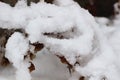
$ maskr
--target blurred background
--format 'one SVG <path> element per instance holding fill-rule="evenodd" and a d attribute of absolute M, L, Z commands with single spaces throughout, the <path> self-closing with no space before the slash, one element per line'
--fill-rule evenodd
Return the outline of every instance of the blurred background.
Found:
<path fill-rule="evenodd" d="M 93 16 L 102 17 L 108 17 L 108 18 L 115 15 L 114 8 L 114 4 L 120 0 L 73 0 L 79 3 L 81 7 L 82 7 L 89 10 L 89 11 Z M 10 4 L 13 8 L 18 0 L 0 0 L 2 2 L 3 2 Z M 36 3 L 40 1 L 41 0 L 27 0 L 27 4 L 29 7 L 31 2 L 35 2 Z M 51 3 L 52 3 L 53 0 L 45 0 L 46 2 Z"/>
<path fill-rule="evenodd" d="M 89 11 L 93 16 L 104 17 L 110 17 L 114 15 L 114 4 L 120 0 L 74 0 L 77 1 L 81 6 L 82 7 L 89 10 Z"/>

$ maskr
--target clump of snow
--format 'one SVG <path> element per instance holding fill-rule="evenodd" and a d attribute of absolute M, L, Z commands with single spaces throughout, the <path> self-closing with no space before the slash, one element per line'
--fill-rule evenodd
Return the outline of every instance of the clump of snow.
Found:
<path fill-rule="evenodd" d="M 99 23 L 101 25 L 105 25 L 109 24 L 110 20 L 104 17 L 95 17 L 95 18 L 98 24 Z"/>
<path fill-rule="evenodd" d="M 13 65 L 16 69 L 16 80 L 22 80 L 20 79 L 25 80 L 31 80 L 31 78 L 28 68 L 30 66 L 28 62 L 29 61 L 24 61 L 24 56 L 26 55 L 29 48 L 29 43 L 28 42 L 22 34 L 18 32 L 16 32 L 13 34 L 12 35 L 8 40 L 7 44 L 6 45 L 6 52 L 5 57 L 8 58 L 11 63 L 13 63 Z"/>
<path fill-rule="evenodd" d="M 114 5 L 114 10 L 115 14 L 120 14 L 120 8 L 119 10 L 120 3 L 118 2 L 117 1 Z"/>
<path fill-rule="evenodd" d="M 54 0 L 54 2 L 53 3 L 59 6 L 65 6 L 74 4 L 73 0 Z"/>

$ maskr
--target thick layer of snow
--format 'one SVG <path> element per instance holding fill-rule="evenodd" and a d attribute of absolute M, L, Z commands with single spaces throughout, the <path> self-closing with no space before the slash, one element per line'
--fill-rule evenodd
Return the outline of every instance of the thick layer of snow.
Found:
<path fill-rule="evenodd" d="M 37 56 L 37 60 L 34 62 L 37 67 L 36 68 L 36 73 L 33 72 L 31 76 L 30 75 L 27 68 L 29 67 L 28 61 L 24 60 L 24 56 L 29 48 L 29 41 L 32 43 L 37 42 L 44 43 L 45 46 L 44 51 L 48 51 L 47 53 L 55 54 L 60 55 L 65 57 L 70 64 L 74 66 L 75 70 L 75 72 L 70 79 L 71 80 L 77 80 L 81 76 L 85 76 L 86 80 L 119 80 L 120 78 L 120 63 L 119 65 L 120 59 L 119 50 L 120 43 L 119 38 L 120 40 L 120 27 L 119 29 L 120 22 L 119 24 L 120 19 L 119 14 L 113 22 L 113 24 L 109 26 L 107 23 L 109 23 L 109 20 L 104 18 L 96 18 L 97 22 L 95 21 L 94 17 L 91 16 L 87 10 L 82 9 L 79 5 L 72 0 L 55 0 L 53 4 L 48 4 L 44 2 L 39 3 L 37 4 L 33 4 L 29 7 L 27 7 L 23 0 L 20 0 L 15 7 L 11 7 L 6 4 L 0 2 L 0 27 L 3 28 L 23 28 L 25 31 L 29 36 L 26 38 L 20 33 L 17 32 L 13 34 L 12 35 L 8 40 L 8 41 L 6 45 L 6 56 L 17 70 L 16 71 L 16 80 L 31 80 L 31 77 L 37 80 L 39 73 L 40 75 L 42 79 L 42 80 L 66 80 L 66 77 L 67 79 L 69 75 L 66 71 L 66 76 L 62 79 L 60 77 L 55 79 L 49 78 L 51 79 L 47 79 L 48 76 L 51 77 L 51 75 L 56 75 L 50 73 L 57 73 L 56 76 L 63 76 L 58 74 L 64 74 L 64 71 L 57 72 L 57 71 L 52 71 L 48 72 L 47 69 L 42 69 L 38 70 L 43 63 L 44 67 L 51 65 L 53 63 L 45 61 L 47 62 L 41 63 L 39 66 L 39 60 L 45 60 L 39 55 Z M 45 37 L 44 33 L 64 33 L 63 36 L 69 38 L 60 39 L 52 37 L 46 36 Z M 55 61 L 56 66 L 52 67 L 54 68 L 50 67 L 52 70 L 56 67 L 60 66 Z M 44 75 L 40 73 L 51 74 L 46 76 L 45 75 L 46 79 L 42 78 Z M 5 74 L 2 76 L 0 76 L 0 78 L 4 80 Z M 67 69 L 61 64 L 62 68 L 66 70 L 67 72 Z M 80 65 L 75 65 L 76 62 L 80 63 Z M 71 34 L 72 36 L 67 37 L 69 36 L 66 34 Z M 1 71 L 0 74 L 4 74 Z M 54 63 L 54 59 L 50 59 L 53 60 Z M 50 56 L 45 55 L 48 57 Z M 13 74 L 15 73 L 10 73 Z"/>

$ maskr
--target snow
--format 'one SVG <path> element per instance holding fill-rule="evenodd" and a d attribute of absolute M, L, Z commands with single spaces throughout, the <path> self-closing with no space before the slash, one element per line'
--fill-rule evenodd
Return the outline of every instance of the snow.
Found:
<path fill-rule="evenodd" d="M 25 2 L 26 1 L 22 0 L 17 3 L 15 7 L 11 7 L 4 3 L 0 2 L 0 28 L 9 28 L 7 29 L 16 28 L 21 28 L 25 30 L 29 37 L 25 37 L 22 33 L 17 32 L 13 33 L 9 39 L 8 40 L 6 46 L 6 50 L 5 57 L 9 59 L 13 66 L 11 69 L 15 72 L 14 73 L 10 73 L 10 79 L 6 74 L 6 70 L 5 73 L 1 71 L 2 77 L 0 74 L 0 80 L 35 80 L 40 80 L 38 79 L 47 80 L 78 80 L 79 76 L 84 76 L 86 80 L 119 80 L 120 78 L 120 63 L 119 65 L 120 60 L 120 56 L 119 52 L 120 43 L 119 38 L 120 40 L 120 26 L 119 28 L 120 23 L 119 22 L 120 20 L 119 13 L 112 22 L 110 25 L 111 21 L 103 17 L 101 18 L 97 18 L 99 17 L 94 18 L 88 11 L 81 8 L 77 3 L 72 0 L 54 0 L 54 4 L 50 4 L 46 3 L 43 1 L 36 4 L 32 3 L 30 7 L 26 6 Z M 42 51 L 38 52 L 37 58 L 32 62 L 35 64 L 36 68 L 35 72 L 34 72 L 30 74 L 28 68 L 30 66 L 29 62 L 29 58 L 24 60 L 24 56 L 27 55 L 27 51 L 30 50 L 30 46 L 29 42 L 32 43 L 38 42 L 42 43 L 46 46 L 45 47 Z M 59 60 L 55 57 L 55 55 L 64 56 L 69 63 L 74 66 L 74 72 L 70 78 L 70 76 L 67 70 L 66 65 L 61 64 Z M 44 35 L 44 33 L 58 33 L 62 34 L 63 38 L 64 39 L 60 39 L 52 36 L 52 37 Z M 75 65 L 77 61 L 81 65 Z M 45 73 L 47 75 L 44 77 Z M 7 76 L 7 78 L 4 77 Z M 16 79 L 13 78 L 15 77 Z"/>
<path fill-rule="evenodd" d="M 36 70 L 31 73 L 32 79 L 33 80 L 40 80 L 38 79 L 47 80 L 67 80 L 70 76 L 70 75 L 67 68 L 66 69 L 66 65 L 62 64 L 57 57 L 51 54 L 45 50 L 41 51 L 40 53 L 38 53 L 36 57 L 33 61 L 34 65 L 35 63 Z M 15 80 L 15 75 L 14 77 L 15 69 L 13 67 L 9 66 L 5 68 L 0 68 L 0 80 Z"/>
<path fill-rule="evenodd" d="M 25 80 L 31 80 L 31 77 L 28 69 L 29 65 L 30 64 L 26 61 L 24 61 L 24 56 L 26 55 L 27 51 L 29 48 L 28 42 L 23 36 L 23 35 L 17 32 L 15 32 L 8 40 L 7 44 L 6 45 L 6 52 L 5 57 L 8 58 L 11 63 L 13 63 L 13 66 L 17 69 L 16 72 L 16 80 L 22 80 L 20 79 Z"/>
<path fill-rule="evenodd" d="M 64 6 L 74 4 L 73 0 L 54 0 L 53 3 L 59 6 Z"/>

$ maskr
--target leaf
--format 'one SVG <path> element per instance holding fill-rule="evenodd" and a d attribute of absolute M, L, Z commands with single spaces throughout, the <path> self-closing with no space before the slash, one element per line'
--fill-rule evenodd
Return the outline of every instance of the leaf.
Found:
<path fill-rule="evenodd" d="M 67 64 L 67 67 L 71 75 L 72 71 L 74 71 L 73 66 L 74 65 L 72 65 L 68 62 L 64 56 L 55 55 L 60 59 L 60 60 L 63 64 Z"/>
<path fill-rule="evenodd" d="M 78 79 L 81 80 L 85 80 L 85 78 L 86 77 L 82 76 Z"/>
<path fill-rule="evenodd" d="M 33 63 L 32 62 L 28 62 L 30 63 L 30 67 L 28 68 L 29 70 L 29 72 L 31 72 L 35 70 L 35 67 Z"/>
<path fill-rule="evenodd" d="M 35 48 L 35 50 L 34 48 L 35 53 L 43 49 L 44 48 L 44 44 L 43 43 L 39 43 L 38 42 L 31 44 L 36 47 Z"/>

